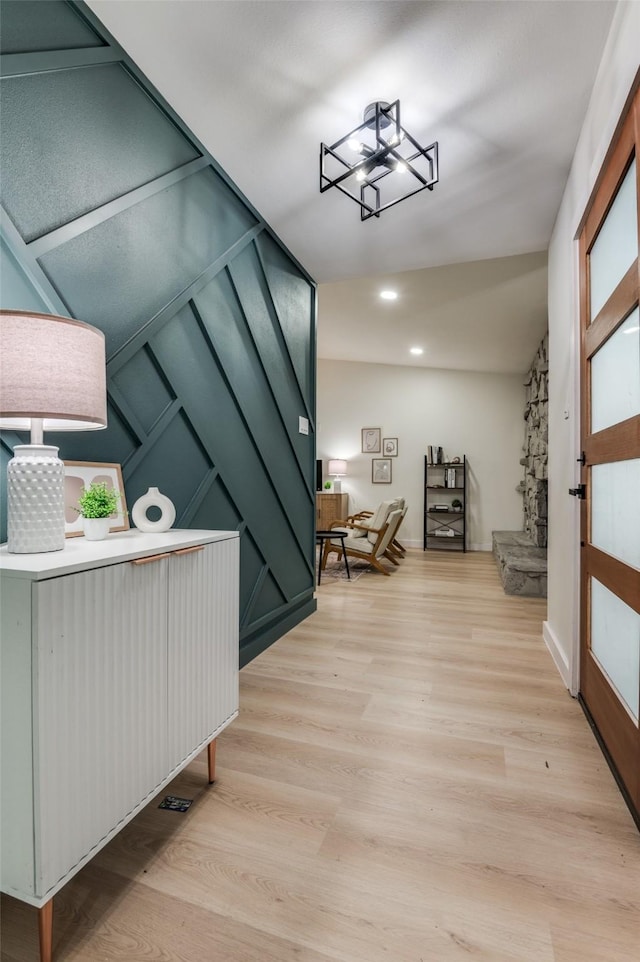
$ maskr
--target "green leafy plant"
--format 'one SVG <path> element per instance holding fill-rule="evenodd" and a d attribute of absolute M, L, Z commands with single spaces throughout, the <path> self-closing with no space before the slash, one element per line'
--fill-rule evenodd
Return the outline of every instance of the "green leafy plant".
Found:
<path fill-rule="evenodd" d="M 331 489 L 332 483 L 331 481 L 327 480 L 324 484 L 324 488 L 328 490 Z"/>
<path fill-rule="evenodd" d="M 76 509 L 81 516 L 88 519 L 107 518 L 114 514 L 117 509 L 120 496 L 118 492 L 107 488 L 106 482 L 95 482 L 90 484 L 88 488 L 84 487 L 78 500 L 78 505 Z"/>
<path fill-rule="evenodd" d="M 451 503 L 451 507 L 459 512 L 462 508 L 462 501 L 456 498 L 454 499 L 453 499 Z"/>

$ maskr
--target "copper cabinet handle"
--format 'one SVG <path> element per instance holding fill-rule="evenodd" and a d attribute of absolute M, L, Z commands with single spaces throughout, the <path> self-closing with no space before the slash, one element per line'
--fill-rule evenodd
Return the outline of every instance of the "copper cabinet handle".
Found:
<path fill-rule="evenodd" d="M 164 558 L 168 558 L 170 556 L 170 552 L 168 552 L 141 558 L 133 559 L 131 562 L 131 564 L 138 566 L 144 565 L 158 561 Z"/>
<path fill-rule="evenodd" d="M 177 549 L 172 553 L 176 555 L 183 555 L 198 552 L 204 550 L 205 545 L 197 545 L 193 546 L 180 549 Z"/>

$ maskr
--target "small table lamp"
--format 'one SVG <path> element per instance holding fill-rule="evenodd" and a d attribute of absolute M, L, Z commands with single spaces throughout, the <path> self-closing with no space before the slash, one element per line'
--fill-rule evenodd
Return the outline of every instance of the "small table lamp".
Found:
<path fill-rule="evenodd" d="M 341 493 L 341 482 L 340 477 L 346 475 L 347 471 L 347 460 L 335 459 L 333 460 L 329 460 L 328 469 L 328 473 L 335 476 L 334 486 L 333 489 L 335 493 Z"/>
<path fill-rule="evenodd" d="M 31 432 L 31 443 L 14 447 L 14 457 L 8 464 L 7 502 L 8 550 L 13 553 L 31 553 L 61 550 L 65 541 L 64 496 L 64 464 L 57 456 L 59 448 L 43 444 L 43 431 L 95 430 L 106 427 L 106 378 L 104 333 L 89 325 L 69 318 L 21 311 L 0 310 L 0 428 Z"/>

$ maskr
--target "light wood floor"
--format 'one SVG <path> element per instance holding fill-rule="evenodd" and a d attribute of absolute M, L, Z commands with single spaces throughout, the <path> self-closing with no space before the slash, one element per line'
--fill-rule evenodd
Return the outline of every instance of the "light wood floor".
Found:
<path fill-rule="evenodd" d="M 354 583 L 324 580 L 318 592 L 318 612 L 241 672 L 241 716 L 219 739 L 217 785 L 205 788 L 205 759 L 200 757 L 166 791 L 196 800 L 186 815 L 160 810 L 152 803 L 55 898 L 54 942 L 56 962 L 426 962 L 637 962 L 640 958 L 640 838 L 578 705 L 566 692 L 541 639 L 545 602 L 504 597 L 490 554 L 425 554 L 415 549 L 390 578 L 367 573 Z M 20 962 L 37 959 L 35 910 L 6 897 L 3 901 L 3 961 Z"/>

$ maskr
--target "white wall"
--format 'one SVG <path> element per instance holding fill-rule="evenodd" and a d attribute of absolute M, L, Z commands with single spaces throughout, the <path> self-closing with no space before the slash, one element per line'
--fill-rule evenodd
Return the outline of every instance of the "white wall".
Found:
<path fill-rule="evenodd" d="M 580 478 L 576 459 L 580 451 L 578 347 L 579 340 L 578 260 L 575 235 L 639 65 L 640 3 L 621 2 L 616 9 L 552 237 L 549 252 L 549 388 L 549 480 L 548 619 L 544 627 L 545 640 L 568 688 L 575 694 L 578 689 L 579 645 L 579 503 L 567 494 Z"/>
<path fill-rule="evenodd" d="M 324 460 L 325 475 L 328 458 L 345 458 L 348 462 L 348 476 L 342 482 L 342 490 L 349 493 L 350 512 L 372 507 L 392 496 L 404 496 L 410 505 L 400 538 L 405 544 L 422 547 L 424 458 L 428 444 L 442 445 L 446 457 L 467 456 L 469 467 L 468 510 L 468 545 L 475 549 L 490 550 L 492 529 L 522 530 L 523 517 L 522 497 L 514 490 L 524 475 L 518 460 L 522 457 L 524 396 L 523 375 L 491 374 L 340 361 L 318 360 L 317 457 Z M 383 437 L 398 437 L 399 455 L 392 459 L 392 485 L 371 483 L 371 456 L 361 453 L 361 428 L 381 427 Z"/>

